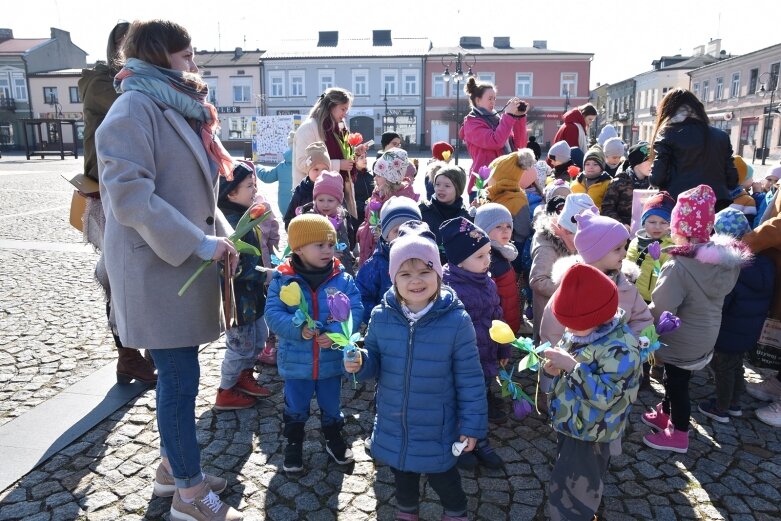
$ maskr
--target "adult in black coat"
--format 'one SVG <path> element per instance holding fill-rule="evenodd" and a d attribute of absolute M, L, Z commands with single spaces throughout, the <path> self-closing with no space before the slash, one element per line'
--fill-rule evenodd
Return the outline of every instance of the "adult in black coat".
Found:
<path fill-rule="evenodd" d="M 733 152 L 728 135 L 721 130 L 709 126 L 709 121 L 702 104 L 694 94 L 684 89 L 674 89 L 665 96 L 660 104 L 653 137 L 654 156 L 650 180 L 652 185 L 668 192 L 674 199 L 682 192 L 702 184 L 710 186 L 717 196 L 716 211 L 727 207 L 733 202 L 729 192 L 738 185 L 738 175 L 732 159 Z"/>
<path fill-rule="evenodd" d="M 526 147 L 532 150 L 535 156 L 535 160 L 539 160 L 541 156 L 541 149 L 540 145 L 536 141 L 536 137 L 532 135 L 533 136 L 529 136 L 528 141 Z"/>

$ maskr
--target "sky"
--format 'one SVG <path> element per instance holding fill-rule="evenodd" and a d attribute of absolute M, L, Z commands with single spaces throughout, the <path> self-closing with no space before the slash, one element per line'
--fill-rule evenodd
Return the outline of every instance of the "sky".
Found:
<path fill-rule="evenodd" d="M 566 0 L 530 2 L 499 0 L 488 2 L 457 0 L 396 0 L 392 2 L 331 2 L 308 0 L 221 0 L 214 2 L 171 0 L 138 0 L 99 3 L 95 0 L 28 0 L 4 11 L 0 26 L 13 29 L 15 38 L 48 38 L 50 26 L 70 31 L 73 42 L 88 53 L 88 62 L 104 59 L 107 37 L 112 27 L 121 20 L 160 18 L 174 20 L 189 29 L 195 48 L 207 50 L 266 49 L 290 38 L 316 38 L 318 30 L 338 30 L 344 37 L 366 37 L 375 29 L 391 29 L 393 36 L 430 37 L 434 46 L 457 45 L 459 36 L 481 36 L 489 46 L 495 36 L 510 36 L 513 47 L 531 46 L 533 40 L 547 40 L 549 49 L 593 53 L 590 82 L 592 89 L 598 83 L 615 83 L 651 69 L 651 61 L 664 55 L 691 54 L 693 48 L 716 38 L 722 38 L 722 49 L 732 54 L 743 54 L 781 42 L 778 0 L 656 0 L 649 2 L 606 0 Z"/>

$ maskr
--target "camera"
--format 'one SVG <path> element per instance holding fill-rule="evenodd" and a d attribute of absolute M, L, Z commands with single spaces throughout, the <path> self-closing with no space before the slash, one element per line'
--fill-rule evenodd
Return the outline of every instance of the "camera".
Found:
<path fill-rule="evenodd" d="M 522 101 L 521 100 L 518 106 L 518 111 L 520 112 L 524 112 L 528 109 L 528 105 L 526 102 Z"/>

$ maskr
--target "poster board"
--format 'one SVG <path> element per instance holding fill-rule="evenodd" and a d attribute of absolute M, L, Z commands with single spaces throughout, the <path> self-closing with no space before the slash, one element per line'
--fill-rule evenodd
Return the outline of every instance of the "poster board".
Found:
<path fill-rule="evenodd" d="M 288 137 L 291 131 L 296 129 L 301 125 L 302 115 L 276 115 L 274 116 L 252 116 L 252 149 L 254 162 L 277 163 L 283 160 L 283 153 L 289 148 Z"/>

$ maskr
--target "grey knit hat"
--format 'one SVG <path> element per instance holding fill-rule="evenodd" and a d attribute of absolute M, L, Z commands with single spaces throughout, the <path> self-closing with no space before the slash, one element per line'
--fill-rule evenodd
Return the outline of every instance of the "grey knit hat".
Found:
<path fill-rule="evenodd" d="M 512 215 L 506 207 L 497 203 L 488 203 L 477 208 L 474 221 L 476 225 L 488 234 L 498 225 L 504 223 L 508 223 L 512 226 L 513 220 Z"/>

